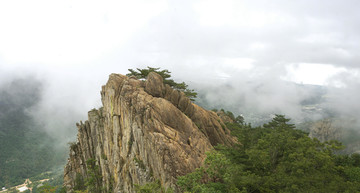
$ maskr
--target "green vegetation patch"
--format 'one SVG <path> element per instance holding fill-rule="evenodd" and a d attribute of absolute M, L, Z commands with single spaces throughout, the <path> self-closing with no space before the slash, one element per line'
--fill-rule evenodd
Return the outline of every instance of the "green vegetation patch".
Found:
<path fill-rule="evenodd" d="M 251 127 L 251 125 L 236 123 L 226 123 L 227 126 L 238 139 L 241 144 L 232 147 L 218 146 L 214 150 L 207 153 L 207 157 L 202 167 L 193 172 L 178 178 L 177 184 L 183 192 L 194 192 L 192 193 L 209 192 L 295 192 L 360 192 L 360 154 L 346 155 L 341 155 L 336 152 L 344 148 L 340 142 L 336 141 L 331 141 L 323 143 L 316 139 L 312 139 L 308 137 L 307 133 L 296 129 L 294 125 L 289 123 L 290 119 L 285 118 L 283 115 L 277 115 L 274 119 L 268 123 L 260 127 Z"/>

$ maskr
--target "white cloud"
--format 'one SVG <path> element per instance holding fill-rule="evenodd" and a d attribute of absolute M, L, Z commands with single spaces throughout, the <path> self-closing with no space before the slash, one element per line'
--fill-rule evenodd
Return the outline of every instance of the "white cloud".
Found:
<path fill-rule="evenodd" d="M 251 43 L 249 47 L 250 50 L 262 50 L 266 49 L 266 44 L 258 42 L 254 42 L 256 43 Z"/>
<path fill-rule="evenodd" d="M 149 2 L 145 1 L 68 1 L 2 1 L 0 4 L 0 26 L 2 26 L 0 33 L 0 53 L 4 60 L 9 63 L 42 63 L 45 65 L 55 65 L 62 66 L 66 65 L 87 64 L 100 58 L 115 48 L 120 47 L 153 17 L 167 9 L 167 5 L 165 1 L 161 0 Z"/>
<path fill-rule="evenodd" d="M 298 83 L 305 84 L 326 85 L 331 77 L 332 77 L 347 70 L 344 68 L 335 67 L 331 65 L 327 64 L 307 63 L 301 63 L 299 64 L 291 64 L 286 66 L 287 71 L 287 75 L 283 77 L 284 80 L 291 81 Z"/>
<path fill-rule="evenodd" d="M 104 84 L 109 73 L 126 73 L 128 68 L 142 68 L 148 66 L 161 67 L 172 71 L 173 78 L 179 81 L 213 84 L 234 81 L 232 91 L 241 94 L 248 108 L 252 105 L 270 111 L 278 108 L 298 112 L 299 108 L 296 104 L 304 97 L 299 97 L 296 89 L 282 82 L 279 78 L 299 83 L 336 85 L 356 90 L 358 86 L 343 78 L 360 68 L 360 26 L 360 13 L 358 9 L 360 1 L 352 0 L 338 1 L 334 0 L 300 1 L 276 0 L 272 1 L 262 0 L 255 1 L 217 0 L 203 1 L 199 0 L 111 1 L 49 1 L 45 0 L 26 1 L 14 0 L 12 1 L 0 1 L 0 67 L 1 79 L 10 79 L 12 74 L 34 73 L 45 78 L 48 86 L 44 95 L 46 100 L 41 103 L 45 113 L 52 111 L 46 108 L 59 101 L 55 106 L 70 108 L 80 103 L 76 112 L 85 112 L 98 104 L 100 84 Z M 354 91 L 354 98 L 360 97 L 358 93 Z M 65 110 L 60 112 L 66 115 Z"/>
<path fill-rule="evenodd" d="M 258 9 L 249 9 L 249 6 L 253 6 L 246 1 L 226 0 L 222 1 L 214 0 L 209 1 L 201 1 L 194 3 L 194 10 L 198 15 L 200 24 L 213 27 L 220 27 L 224 26 L 241 27 L 260 28 L 265 26 L 283 22 L 286 20 L 286 17 L 270 10 Z M 255 8 L 259 8 L 258 6 Z"/>

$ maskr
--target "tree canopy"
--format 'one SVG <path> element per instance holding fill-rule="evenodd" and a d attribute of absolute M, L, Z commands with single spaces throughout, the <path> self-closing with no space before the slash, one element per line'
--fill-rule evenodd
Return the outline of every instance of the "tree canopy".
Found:
<path fill-rule="evenodd" d="M 193 89 L 189 89 L 187 84 L 184 82 L 178 83 L 171 79 L 171 72 L 166 69 L 164 70 L 160 70 L 160 68 L 158 68 L 148 67 L 144 69 L 136 68 L 136 70 L 131 69 L 127 69 L 131 72 L 125 75 L 128 76 L 134 76 L 138 79 L 146 79 L 149 73 L 151 72 L 155 72 L 161 76 L 162 76 L 164 84 L 168 84 L 169 86 L 182 92 L 184 92 L 185 95 L 190 98 L 191 101 L 194 101 L 197 96 L 197 94 Z"/>
<path fill-rule="evenodd" d="M 227 126 L 238 139 L 241 144 L 234 147 L 217 146 L 215 150 L 207 153 L 207 157 L 203 166 L 194 172 L 178 178 L 178 184 L 184 192 L 279 192 L 360 192 L 360 154 L 346 155 L 338 155 L 335 152 L 343 147 L 338 141 L 333 141 L 322 143 L 316 139 L 311 139 L 305 132 L 295 129 L 294 125 L 287 123 L 291 120 L 282 115 L 276 115 L 272 121 L 262 127 L 253 128 L 249 125 L 236 123 L 227 124 Z"/>

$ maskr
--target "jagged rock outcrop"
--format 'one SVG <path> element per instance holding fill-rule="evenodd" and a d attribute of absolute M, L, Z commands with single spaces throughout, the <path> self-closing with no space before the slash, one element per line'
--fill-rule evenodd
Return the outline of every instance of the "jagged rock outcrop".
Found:
<path fill-rule="evenodd" d="M 88 121 L 78 123 L 78 138 L 76 144 L 71 145 L 69 158 L 64 173 L 64 184 L 68 192 L 73 192 L 79 177 L 90 178 L 89 170 L 86 165 L 87 160 L 94 160 L 99 169 L 99 176 L 94 182 L 96 186 L 101 186 L 103 192 L 134 192 L 134 184 L 142 185 L 158 179 L 164 188 L 171 188 L 177 192 L 176 181 L 177 177 L 190 172 L 201 165 L 205 157 L 205 153 L 218 144 L 231 145 L 238 142 L 229 135 L 229 131 L 216 113 L 204 109 L 194 104 L 181 92 L 163 84 L 162 77 L 155 73 L 150 73 L 146 81 L 139 80 L 118 74 L 111 74 L 107 83 L 102 88 L 101 94 L 103 107 L 99 109 L 93 109 L 88 114 Z"/>
<path fill-rule="evenodd" d="M 217 114 L 223 122 L 228 123 L 234 123 L 235 121 L 232 117 L 228 116 L 223 110 L 220 110 L 216 112 Z"/>

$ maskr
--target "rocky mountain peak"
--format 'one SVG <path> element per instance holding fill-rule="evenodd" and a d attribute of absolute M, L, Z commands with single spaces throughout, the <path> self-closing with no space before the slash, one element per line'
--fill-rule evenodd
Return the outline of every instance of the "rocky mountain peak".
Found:
<path fill-rule="evenodd" d="M 193 103 L 181 92 L 163 83 L 162 77 L 156 73 L 150 72 L 146 81 L 118 74 L 110 74 L 107 84 L 102 87 L 101 95 L 103 107 L 89 111 L 87 121 L 78 123 L 78 136 L 77 143 L 71 145 L 69 158 L 64 173 L 64 184 L 69 192 L 73 192 L 78 186 L 79 181 L 94 178 L 93 192 L 135 192 L 134 184 L 141 185 L 158 180 L 165 189 L 171 188 L 177 192 L 176 180 L 178 176 L 184 175 L 200 167 L 206 157 L 205 153 L 218 144 L 230 145 L 237 143 L 235 138 L 231 137 L 225 125 L 216 113 L 204 109 Z M 88 165 L 91 160 L 93 167 Z"/>

